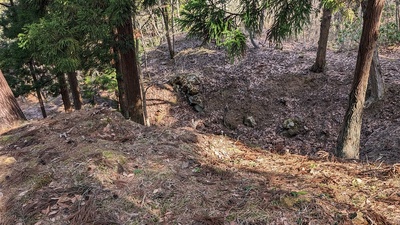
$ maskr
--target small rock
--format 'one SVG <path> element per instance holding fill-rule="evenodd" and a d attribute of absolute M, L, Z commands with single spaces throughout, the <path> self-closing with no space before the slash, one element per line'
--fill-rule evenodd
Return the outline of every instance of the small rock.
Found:
<path fill-rule="evenodd" d="M 348 216 L 350 217 L 353 224 L 362 225 L 367 225 L 369 224 L 367 220 L 364 217 L 363 213 L 361 212 L 355 212 L 357 213 L 353 213 Z"/>
<path fill-rule="evenodd" d="M 295 121 L 292 119 L 286 119 L 283 124 L 283 127 L 286 129 L 293 129 L 291 128 L 295 127 Z"/>
<path fill-rule="evenodd" d="M 297 136 L 299 134 L 306 132 L 306 130 L 300 121 L 296 119 L 288 118 L 290 119 L 286 119 L 283 123 L 282 126 L 284 130 L 282 133 L 284 136 L 291 137 Z"/>
<path fill-rule="evenodd" d="M 185 162 L 183 162 L 181 166 L 182 169 L 185 169 L 189 167 L 189 162 L 187 161 Z"/>
<path fill-rule="evenodd" d="M 0 165 L 11 165 L 15 163 L 16 161 L 16 159 L 14 157 L 0 156 Z"/>
<path fill-rule="evenodd" d="M 245 116 L 243 119 L 243 124 L 246 126 L 250 127 L 254 127 L 256 126 L 256 122 L 253 116 Z"/>

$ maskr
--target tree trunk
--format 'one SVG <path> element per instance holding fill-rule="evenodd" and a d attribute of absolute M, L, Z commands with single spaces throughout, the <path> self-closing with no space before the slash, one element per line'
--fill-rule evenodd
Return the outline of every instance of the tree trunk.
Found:
<path fill-rule="evenodd" d="M 172 41 L 172 52 L 175 56 L 175 14 L 174 16 L 175 9 L 174 0 L 171 0 L 170 4 L 171 6 L 171 25 Z M 179 9 L 178 10 L 179 12 Z"/>
<path fill-rule="evenodd" d="M 254 39 L 255 37 L 255 32 L 253 30 L 249 29 L 248 30 L 249 36 L 251 43 L 252 44 L 254 48 L 258 49 L 259 47 L 255 41 Z"/>
<path fill-rule="evenodd" d="M 58 81 L 60 90 L 60 93 L 62 97 L 64 108 L 65 112 L 71 112 L 72 110 L 72 105 L 70 100 L 69 95 L 67 84 L 64 73 L 58 73 L 57 76 Z"/>
<path fill-rule="evenodd" d="M 120 69 L 117 69 L 116 75 L 118 90 L 119 109 L 122 115 L 127 119 L 129 118 L 126 95 L 124 86 L 123 77 L 121 73 Z"/>
<path fill-rule="evenodd" d="M 79 88 L 79 85 L 77 77 L 77 72 L 75 71 L 73 72 L 69 72 L 67 73 L 68 79 L 69 84 L 72 95 L 74 106 L 75 110 L 80 110 L 82 107 L 82 100 Z"/>
<path fill-rule="evenodd" d="M 382 74 L 379 57 L 378 51 L 378 47 L 376 47 L 373 56 L 370 71 L 370 75 L 369 79 L 368 86 L 369 95 L 366 100 L 365 107 L 367 108 L 371 105 L 378 101 L 383 99 L 385 91 L 384 88 L 384 80 Z"/>
<path fill-rule="evenodd" d="M 44 104 L 42 96 L 42 92 L 41 92 L 35 72 L 32 70 L 33 68 L 32 62 L 31 64 L 30 62 L 31 66 L 31 73 L 34 85 L 35 86 L 36 96 L 38 99 L 40 107 L 40 110 L 42 113 L 43 118 L 45 118 L 47 117 L 46 108 L 45 109 Z"/>
<path fill-rule="evenodd" d="M 20 120 L 26 120 L 26 119 L 15 98 L 1 70 L 0 71 L 0 128 L 5 128 Z"/>
<path fill-rule="evenodd" d="M 349 105 L 345 115 L 343 124 L 339 134 L 337 145 L 337 150 L 336 154 L 340 157 L 358 159 L 359 155 L 360 138 L 361 132 L 362 116 L 370 69 L 374 51 L 378 37 L 381 15 L 385 0 L 369 0 L 367 6 L 364 16 L 363 28 L 359 48 L 354 78 L 350 94 L 349 95 Z"/>
<path fill-rule="evenodd" d="M 400 0 L 395 0 L 396 8 L 396 12 L 395 14 L 396 18 L 395 18 L 398 31 L 400 31 Z"/>
<path fill-rule="evenodd" d="M 34 85 L 36 93 L 40 106 L 40 107 L 42 114 L 43 118 L 46 118 L 47 116 L 47 115 L 44 104 L 41 92 L 41 89 L 38 83 L 38 81 L 34 70 L 33 61 L 32 59 L 29 63 L 31 75 L 34 82 Z"/>
<path fill-rule="evenodd" d="M 126 43 L 124 46 L 129 46 L 131 47 L 122 49 L 120 48 L 117 49 L 118 54 L 118 58 L 122 76 L 125 92 L 126 93 L 127 111 L 128 118 L 136 122 L 144 125 L 145 118 L 144 117 L 144 113 L 141 88 L 138 67 L 138 60 L 136 56 L 135 49 L 135 44 L 133 38 L 133 29 L 131 17 L 125 21 L 125 23 L 118 26 L 117 29 L 118 38 L 121 42 Z"/>
<path fill-rule="evenodd" d="M 384 97 L 384 82 L 380 65 L 378 45 L 376 45 L 373 56 L 370 71 L 369 82 L 368 80 L 367 95 L 366 102 L 364 106 L 367 108 Z M 363 0 L 361 4 L 361 7 L 363 15 L 365 14 L 367 5 L 367 0 Z"/>
<path fill-rule="evenodd" d="M 330 9 L 324 8 L 323 11 L 320 28 L 320 34 L 318 43 L 318 47 L 316 60 L 312 67 L 311 66 L 310 71 L 318 73 L 324 72 L 326 64 L 326 56 L 327 48 L 329 33 L 331 22 L 332 14 L 332 10 Z"/>
<path fill-rule="evenodd" d="M 39 103 L 43 119 L 44 118 L 48 117 L 47 116 L 46 110 L 44 104 L 43 97 L 42 99 L 41 89 L 38 85 L 38 83 L 37 78 L 35 73 L 32 73 L 32 77 L 36 87 L 35 88 L 36 93 Z"/>
<path fill-rule="evenodd" d="M 172 60 L 174 57 L 174 49 L 173 44 L 171 40 L 169 26 L 169 20 L 168 11 L 166 6 L 160 6 L 160 9 L 164 23 L 166 35 L 167 42 L 169 51 L 170 57 Z"/>
<path fill-rule="evenodd" d="M 116 73 L 116 77 L 118 89 L 117 98 L 118 96 L 119 109 L 122 115 L 127 119 L 128 119 L 126 96 L 122 74 L 122 73 L 118 57 L 116 55 L 117 49 L 115 44 L 110 50 L 110 51 L 113 56 L 112 60 L 111 61 L 111 66 L 115 69 Z M 113 34 L 115 43 L 119 42 L 118 32 L 116 28 L 114 28 L 112 33 Z"/>

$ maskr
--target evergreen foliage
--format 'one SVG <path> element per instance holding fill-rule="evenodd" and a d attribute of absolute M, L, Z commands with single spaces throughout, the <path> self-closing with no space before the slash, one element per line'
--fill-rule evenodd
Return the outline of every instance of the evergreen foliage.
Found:
<path fill-rule="evenodd" d="M 262 32 L 265 18 L 268 17 L 272 19 L 273 23 L 267 34 L 270 41 L 274 41 L 279 43 L 286 37 L 299 33 L 302 29 L 309 21 L 309 17 L 312 11 L 312 0 L 306 0 L 240 0 L 237 8 L 230 9 L 229 6 L 233 5 L 232 1 L 226 0 L 210 1 L 212 0 L 190 0 L 184 7 L 181 19 L 178 20 L 181 29 L 187 30 L 189 36 L 201 38 L 205 42 L 209 42 L 215 40 L 217 45 L 222 45 L 227 47 L 229 56 L 232 57 L 241 55 L 246 44 L 244 31 L 240 29 L 243 25 L 250 33 L 258 34 Z"/>
<path fill-rule="evenodd" d="M 114 27 L 123 23 L 125 19 L 135 11 L 134 1 L 124 0 L 103 1 L 99 0 L 88 1 L 72 0 L 41 0 L 37 1 L 21 0 L 6 8 L 0 20 L 0 25 L 3 29 L 2 40 L 2 47 L 0 53 L 1 58 L 0 63 L 16 95 L 23 94 L 31 91 L 36 84 L 32 84 L 28 63 L 34 60 L 37 68 L 50 69 L 53 76 L 49 80 L 47 71 L 39 71 L 39 85 L 49 85 L 52 79 L 56 80 L 54 74 L 70 72 L 80 70 L 84 71 L 95 70 L 99 76 L 104 75 L 108 76 L 115 73 L 111 67 L 110 61 L 117 56 L 110 52 L 111 47 L 126 49 L 133 47 L 133 42 L 116 41 L 113 32 Z M 45 74 L 45 81 L 40 77 Z M 54 86 L 48 88 L 54 90 Z"/>

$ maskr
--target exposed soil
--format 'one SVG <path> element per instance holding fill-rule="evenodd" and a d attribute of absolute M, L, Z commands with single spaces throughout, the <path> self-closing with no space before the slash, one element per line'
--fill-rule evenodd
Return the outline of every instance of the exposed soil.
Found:
<path fill-rule="evenodd" d="M 400 118 L 398 114 L 400 107 L 400 48 L 388 48 L 381 52 L 381 62 L 387 89 L 385 99 L 365 109 L 362 139 L 361 160 L 343 161 L 333 156 L 337 134 L 345 112 L 357 52 L 328 52 L 328 70 L 324 75 L 308 72 L 315 56 L 315 49 L 299 44 L 285 45 L 282 51 L 265 47 L 257 50 L 250 49 L 243 60 L 231 65 L 222 51 L 212 46 L 200 47 L 193 41 L 179 40 L 176 44 L 178 53 L 175 60 L 168 60 L 168 52 L 165 46 L 149 52 L 143 70 L 146 83 L 148 112 L 152 126 L 145 127 L 126 120 L 116 111 L 104 104 L 95 106 L 86 105 L 84 109 L 67 114 L 59 112 L 60 102 L 52 101 L 54 107 L 48 119 L 33 119 L 0 135 L 0 224 L 278 224 L 400 224 Z M 192 74 L 200 79 L 198 86 L 202 109 L 198 112 L 189 104 L 187 88 L 170 83 L 177 75 Z M 40 116 L 32 98 L 21 106 L 32 118 Z M 289 131 L 288 126 L 297 128 Z"/>
<path fill-rule="evenodd" d="M 168 50 L 163 46 L 148 55 L 149 60 L 144 73 L 150 83 L 165 84 L 175 76 L 181 74 L 196 74 L 202 82 L 201 91 L 204 107 L 204 113 L 197 113 L 189 107 L 182 93 L 178 104 L 156 109 L 164 113 L 161 121 L 151 107 L 155 103 L 151 99 L 176 102 L 176 98 L 163 88 L 160 84 L 150 88 L 149 99 L 152 124 L 163 125 L 170 127 L 195 126 L 197 130 L 208 133 L 229 135 L 233 139 L 242 141 L 251 146 L 271 150 L 282 145 L 288 152 L 304 155 L 311 155 L 321 150 L 334 153 L 336 141 L 346 108 L 357 55 L 357 51 L 339 52 L 328 51 L 327 60 L 327 70 L 325 74 L 312 73 L 308 70 L 314 59 L 316 49 L 303 44 L 286 44 L 282 50 L 265 47 L 258 50 L 249 49 L 247 57 L 232 65 L 222 51 L 208 47 L 199 47 L 200 43 L 188 42 L 182 39 L 177 45 L 178 53 L 174 61 L 168 61 Z M 400 163 L 400 135 L 396 128 L 400 126 L 400 103 L 399 87 L 400 77 L 400 47 L 392 47 L 382 51 L 380 58 L 386 86 L 386 98 L 365 110 L 363 119 L 361 159 L 372 161 L 378 160 L 387 163 Z M 298 120 L 302 128 L 295 137 L 285 137 L 283 122 L 288 119 Z M 253 116 L 257 124 L 253 127 L 244 126 L 243 118 Z M 382 138 L 392 142 L 383 145 Z"/>

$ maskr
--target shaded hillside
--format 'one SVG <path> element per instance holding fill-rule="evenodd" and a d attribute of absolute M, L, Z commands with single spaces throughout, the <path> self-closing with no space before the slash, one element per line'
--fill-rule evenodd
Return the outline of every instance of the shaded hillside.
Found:
<path fill-rule="evenodd" d="M 345 113 L 357 55 L 357 51 L 339 52 L 328 51 L 327 60 L 327 70 L 325 74 L 317 74 L 308 71 L 315 57 L 315 49 L 307 45 L 295 44 L 286 44 L 282 50 L 265 47 L 258 50 L 250 49 L 246 57 L 234 64 L 230 64 L 222 51 L 208 47 L 199 47 L 199 43 L 187 42 L 187 40 L 181 40 L 177 43 L 178 53 L 175 60 L 168 60 L 167 49 L 162 47 L 148 54 L 147 66 L 144 70 L 145 79 L 157 85 L 150 88 L 149 94 L 150 116 L 153 123 L 170 127 L 188 126 L 194 123 L 197 130 L 209 133 L 224 134 L 253 146 L 268 150 L 283 147 L 288 152 L 304 155 L 311 155 L 320 150 L 333 152 L 336 144 L 337 135 Z M 400 132 L 395 128 L 400 127 L 399 115 L 400 103 L 400 50 L 397 46 L 381 51 L 381 61 L 386 87 L 386 98 L 365 110 L 363 127 L 361 156 L 363 160 L 379 160 L 388 163 L 400 163 Z M 179 74 L 194 74 L 200 78 L 200 94 L 204 107 L 204 112 L 198 114 L 188 106 L 182 93 L 178 106 L 169 103 L 171 99 L 165 90 L 165 84 Z M 289 119 L 299 121 L 298 135 L 285 135 L 284 122 Z M 250 116 L 254 118 L 256 125 L 252 127 L 245 126 L 242 119 Z M 382 145 L 379 137 L 384 137 L 395 142 Z"/>

